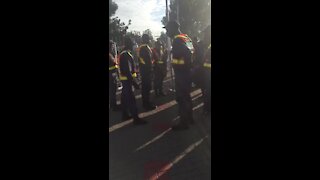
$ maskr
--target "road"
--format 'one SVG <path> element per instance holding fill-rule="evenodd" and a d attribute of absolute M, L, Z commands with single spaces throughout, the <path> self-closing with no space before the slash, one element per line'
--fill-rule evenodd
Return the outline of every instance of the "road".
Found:
<path fill-rule="evenodd" d="M 138 126 L 132 125 L 132 119 L 121 121 L 121 112 L 117 112 L 109 111 L 109 179 L 114 180 L 153 180 L 157 179 L 166 180 L 211 180 L 211 117 L 205 117 L 201 114 L 203 106 L 203 101 L 201 92 L 198 88 L 193 88 L 192 93 L 195 124 L 191 126 L 189 130 L 176 132 L 171 130 L 171 126 L 172 122 L 179 120 L 176 101 L 174 99 L 174 93 L 167 90 L 171 87 L 170 77 L 164 84 L 167 96 L 158 98 L 154 97 L 154 93 L 152 93 L 152 99 L 159 108 L 147 112 L 142 109 L 141 94 L 140 90 L 135 91 L 139 112 L 139 116 L 144 118 L 149 123 L 146 125 Z M 120 101 L 120 92 L 116 98 Z"/>

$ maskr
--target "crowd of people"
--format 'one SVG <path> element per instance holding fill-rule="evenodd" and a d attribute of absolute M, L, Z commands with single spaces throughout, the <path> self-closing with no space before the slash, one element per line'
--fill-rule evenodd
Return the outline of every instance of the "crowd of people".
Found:
<path fill-rule="evenodd" d="M 196 84 L 201 90 L 204 102 L 204 109 L 203 114 L 208 117 L 211 113 L 211 28 L 210 24 L 202 33 L 203 37 L 200 42 L 195 38 L 191 39 L 187 34 L 183 34 L 180 30 L 180 25 L 175 21 L 169 21 L 165 27 L 168 36 L 172 41 L 172 47 L 169 53 L 164 43 L 159 38 L 155 43 L 152 49 L 149 35 L 143 34 L 141 38 L 142 42 L 136 50 L 134 42 L 130 37 L 124 37 L 124 46 L 122 50 L 117 53 L 114 44 L 110 39 L 109 46 L 109 97 L 111 109 L 115 111 L 122 110 L 122 119 L 126 120 L 133 117 L 133 124 L 146 124 L 147 122 L 138 116 L 138 110 L 136 100 L 134 94 L 134 89 L 141 89 L 142 101 L 143 108 L 148 111 L 158 108 L 150 99 L 150 92 L 153 87 L 156 97 L 167 96 L 163 89 L 163 83 L 165 76 L 166 78 L 169 62 L 174 71 L 175 91 L 176 100 L 178 105 L 178 113 L 181 119 L 171 128 L 174 130 L 184 130 L 194 123 L 191 96 L 192 83 Z M 116 93 L 119 81 L 122 85 L 121 96 L 121 105 L 116 104 Z"/>

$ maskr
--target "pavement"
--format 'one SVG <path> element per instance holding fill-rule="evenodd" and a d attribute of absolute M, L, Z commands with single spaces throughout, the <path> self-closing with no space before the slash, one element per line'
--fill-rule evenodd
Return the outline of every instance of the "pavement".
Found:
<path fill-rule="evenodd" d="M 203 101 L 201 91 L 194 86 L 191 94 L 193 99 L 193 108 L 195 124 L 191 126 L 188 130 L 175 132 L 171 130 L 172 123 L 179 120 L 177 105 L 174 93 L 168 90 L 172 87 L 171 77 L 167 77 L 164 83 L 164 89 L 167 94 L 165 97 L 155 97 L 152 90 L 151 96 L 152 100 L 159 107 L 151 111 L 145 111 L 142 109 L 141 94 L 140 90 L 135 91 L 139 113 L 139 117 L 143 118 L 149 123 L 145 125 L 132 125 L 132 119 L 121 121 L 121 112 L 109 111 L 109 179 L 114 180 L 153 180 L 157 179 L 164 180 L 207 180 L 211 179 L 211 117 L 206 117 L 201 114 L 203 107 Z M 119 92 L 116 99 L 120 100 L 120 94 Z"/>

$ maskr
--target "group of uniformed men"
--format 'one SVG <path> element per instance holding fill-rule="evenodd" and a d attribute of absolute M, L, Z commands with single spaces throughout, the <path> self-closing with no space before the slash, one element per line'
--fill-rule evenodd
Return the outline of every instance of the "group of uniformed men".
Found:
<path fill-rule="evenodd" d="M 156 96 L 165 96 L 163 89 L 163 81 L 167 73 L 167 61 L 168 53 L 159 40 L 155 43 L 155 48 L 150 49 L 150 38 L 146 33 L 142 37 L 142 44 L 139 48 L 137 53 L 139 64 L 139 68 L 135 65 L 134 58 L 132 54 L 134 44 L 131 38 L 127 37 L 124 38 L 124 47 L 120 55 L 119 62 L 117 62 L 112 54 L 112 42 L 109 43 L 109 97 L 112 110 L 122 110 L 123 114 L 123 121 L 133 117 L 133 124 L 146 124 L 147 122 L 139 117 L 135 98 L 133 88 L 140 89 L 140 86 L 137 81 L 138 69 L 141 77 L 141 91 L 143 108 L 147 110 L 153 110 L 157 108 L 150 100 L 150 95 L 152 80 L 154 80 L 154 88 Z M 175 21 L 169 21 L 165 27 L 168 37 L 173 38 L 171 54 L 172 61 L 170 62 L 174 71 L 176 101 L 178 105 L 178 113 L 180 117 L 180 121 L 172 126 L 172 130 L 184 130 L 194 123 L 191 96 L 192 83 L 195 83 L 202 91 L 204 102 L 204 114 L 207 115 L 211 113 L 211 26 L 209 25 L 203 32 L 203 40 L 199 42 L 193 41 L 185 34 L 181 33 L 179 24 Z M 118 76 L 122 84 L 121 101 L 121 108 L 116 102 L 117 80 Z"/>

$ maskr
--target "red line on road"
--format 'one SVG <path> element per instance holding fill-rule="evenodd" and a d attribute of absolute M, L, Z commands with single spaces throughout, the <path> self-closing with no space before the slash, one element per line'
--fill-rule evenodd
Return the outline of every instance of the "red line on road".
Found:
<path fill-rule="evenodd" d="M 151 176 L 148 180 L 156 180 L 158 179 L 170 170 L 173 166 L 173 165 L 177 163 L 198 146 L 209 136 L 207 134 L 205 137 L 196 142 L 192 144 L 180 154 L 173 159 L 172 161 L 165 165 L 159 170 Z"/>

